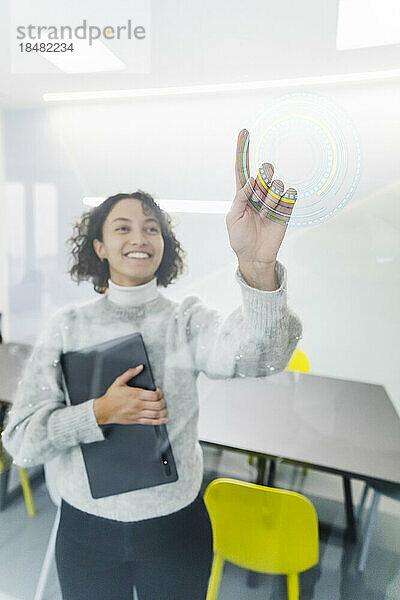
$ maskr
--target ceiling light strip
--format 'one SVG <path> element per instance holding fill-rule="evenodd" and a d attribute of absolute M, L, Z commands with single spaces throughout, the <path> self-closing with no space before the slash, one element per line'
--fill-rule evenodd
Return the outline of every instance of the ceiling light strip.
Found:
<path fill-rule="evenodd" d="M 299 87 L 309 85 L 318 85 L 344 83 L 352 83 L 366 81 L 383 80 L 400 77 L 400 69 L 357 73 L 339 74 L 275 80 L 231 83 L 227 84 L 217 84 L 156 88 L 90 91 L 82 92 L 52 92 L 43 94 L 43 99 L 47 102 L 125 98 L 180 95 L 229 92 L 288 87 Z"/>
<path fill-rule="evenodd" d="M 228 201 L 185 201 L 181 200 L 155 199 L 156 202 L 162 210 L 173 213 L 193 213 L 216 214 L 225 214 L 230 210 L 232 203 Z M 83 197 L 83 205 L 94 207 L 102 203 L 106 199 L 101 197 Z"/>

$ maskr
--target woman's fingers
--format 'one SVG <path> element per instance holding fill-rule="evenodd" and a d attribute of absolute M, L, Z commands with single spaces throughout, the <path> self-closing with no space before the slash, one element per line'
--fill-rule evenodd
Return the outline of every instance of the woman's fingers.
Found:
<path fill-rule="evenodd" d="M 147 401 L 141 401 L 141 405 L 144 410 L 148 409 L 149 410 L 158 410 L 162 409 L 166 407 L 166 402 L 164 397 L 161 398 L 161 399 L 155 402 Z"/>
<path fill-rule="evenodd" d="M 139 418 L 137 422 L 139 424 L 158 425 L 164 424 L 168 422 L 168 417 L 164 417 L 164 418 L 157 419 L 145 418 Z"/>
<path fill-rule="evenodd" d="M 290 188 L 286 190 L 286 191 L 283 195 L 280 202 L 283 207 L 287 207 L 288 208 L 292 211 L 294 207 L 295 203 L 297 199 L 297 190 L 293 188 Z"/>
<path fill-rule="evenodd" d="M 160 419 L 168 417 L 168 413 L 167 409 L 164 409 L 159 411 L 149 410 L 143 410 L 140 415 L 140 418 L 156 419 Z"/>
<path fill-rule="evenodd" d="M 270 163 L 263 163 L 259 170 L 257 178 L 259 185 L 264 190 L 265 194 L 268 192 L 272 179 L 274 172 L 274 166 Z"/>
<path fill-rule="evenodd" d="M 275 216 L 280 219 L 280 222 L 286 224 L 289 222 L 295 203 L 297 199 L 297 191 L 293 188 L 288 188 L 281 198 L 278 205 L 275 210 L 277 214 Z"/>
<path fill-rule="evenodd" d="M 243 188 L 250 176 L 249 159 L 249 133 L 246 129 L 242 129 L 238 135 L 236 151 L 235 171 L 236 179 L 236 192 Z"/>
<path fill-rule="evenodd" d="M 287 224 L 297 198 L 297 191 L 293 188 L 289 188 L 284 193 L 284 183 L 280 180 L 271 181 L 274 171 L 274 167 L 269 163 L 264 163 L 258 173 L 255 184 L 252 199 L 255 207 L 263 218 L 267 218 L 274 221 Z"/>
<path fill-rule="evenodd" d="M 276 213 L 279 202 L 284 190 L 284 183 L 280 180 L 275 180 L 269 183 L 268 189 L 264 198 L 263 199 L 262 207 L 260 208 L 260 212 L 261 216 L 268 218 L 272 218 Z"/>
<path fill-rule="evenodd" d="M 238 135 L 236 151 L 235 173 L 236 177 L 236 193 L 246 187 L 244 191 L 247 198 L 251 203 L 259 212 L 262 217 L 286 224 L 288 223 L 297 198 L 297 192 L 294 188 L 290 188 L 284 192 L 284 183 L 280 180 L 271 181 L 274 174 L 274 166 L 270 163 L 263 163 L 253 184 L 250 180 L 249 153 L 249 133 L 247 129 L 242 129 Z M 251 192 L 247 191 L 250 184 Z"/>
<path fill-rule="evenodd" d="M 258 210 L 262 208 L 265 204 L 265 200 L 271 185 L 271 182 L 274 171 L 273 165 L 269 163 L 264 163 L 259 170 L 255 183 L 253 194 L 252 198 Z"/>

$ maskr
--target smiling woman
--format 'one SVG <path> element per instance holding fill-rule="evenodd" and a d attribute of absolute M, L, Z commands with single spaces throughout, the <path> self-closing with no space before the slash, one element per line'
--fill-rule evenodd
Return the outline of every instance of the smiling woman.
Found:
<path fill-rule="evenodd" d="M 200 372 L 213 379 L 272 376 L 286 368 L 302 334 L 301 320 L 287 307 L 287 274 L 284 265 L 275 258 L 284 233 L 282 225 L 263 218 L 248 201 L 251 180 L 241 189 L 237 180 L 237 192 L 226 219 L 230 243 L 239 260 L 234 279 L 241 290 L 242 304 L 226 316 L 204 305 L 196 295 L 176 302 L 158 291 L 159 286 L 167 287 L 183 270 L 183 250 L 174 235 L 168 213 L 163 212 L 150 195 L 142 191 L 111 196 L 81 217 L 70 240 L 74 263 L 69 272 L 77 282 L 90 279 L 100 298 L 61 307 L 50 319 L 32 353 L 15 396 L 1 442 L 20 466 L 45 463 L 58 456 L 56 486 L 62 500 L 56 542 L 56 565 L 64 600 L 131 600 L 133 583 L 139 597 L 161 600 L 205 600 L 213 558 L 213 531 L 201 489 L 203 474 L 203 454 L 198 438 L 199 401 L 196 382 Z M 80 445 L 107 443 L 107 437 L 115 425 L 154 426 L 164 424 L 176 463 L 178 480 L 100 498 L 92 496 Z M 83 397 L 80 404 L 70 404 L 62 382 L 61 354 L 81 350 L 129 335 L 134 331 L 141 332 L 154 378 L 155 391 L 137 386 L 143 365 L 134 363 L 103 388 L 98 397 Z M 94 366 L 85 373 L 91 383 L 106 366 L 100 357 L 94 357 Z M 112 466 L 118 470 L 118 461 L 130 458 L 120 452 Z M 155 465 L 161 467 L 162 457 L 154 456 Z M 142 428 L 122 429 L 139 434 Z"/>
<path fill-rule="evenodd" d="M 122 193 L 109 197 L 99 206 L 83 214 L 81 220 L 75 224 L 73 234 L 66 243 L 70 245 L 74 263 L 68 272 L 78 284 L 83 280 L 92 280 L 95 291 L 102 294 L 106 291 L 109 279 L 118 285 L 127 286 L 135 286 L 145 284 L 156 276 L 158 285 L 166 287 L 183 272 L 185 253 L 172 230 L 170 216 L 159 207 L 150 194 L 140 190 L 131 194 Z M 146 258 L 140 258 L 131 252 L 141 252 L 146 254 Z"/>

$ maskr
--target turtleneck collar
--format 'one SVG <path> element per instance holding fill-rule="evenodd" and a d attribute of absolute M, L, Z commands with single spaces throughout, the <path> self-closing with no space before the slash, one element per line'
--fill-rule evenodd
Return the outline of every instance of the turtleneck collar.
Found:
<path fill-rule="evenodd" d="M 107 298 L 116 304 L 123 306 L 136 306 L 156 299 L 159 295 L 157 287 L 157 279 L 155 276 L 150 282 L 136 286 L 121 286 L 115 283 L 109 277 L 108 284 L 109 290 L 107 293 Z"/>

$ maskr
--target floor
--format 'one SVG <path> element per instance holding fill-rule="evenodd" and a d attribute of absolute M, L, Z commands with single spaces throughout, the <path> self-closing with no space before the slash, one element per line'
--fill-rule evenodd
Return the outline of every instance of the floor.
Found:
<path fill-rule="evenodd" d="M 361 576 L 355 568 L 358 557 L 359 545 L 344 542 L 341 531 L 345 521 L 342 497 L 342 483 L 340 477 L 310 470 L 304 478 L 300 470 L 287 464 L 279 464 L 275 482 L 276 487 L 290 489 L 303 493 L 313 502 L 320 520 L 331 525 L 320 535 L 320 560 L 319 565 L 300 575 L 301 600 L 400 600 L 400 503 L 387 498 L 381 498 L 378 517 L 371 544 L 365 573 Z M 22 495 L 14 500 L 0 515 L 0 600 L 32 600 L 56 511 L 43 482 L 34 491 L 37 514 L 32 518 L 27 515 Z M 219 600 L 275 600 L 286 599 L 286 578 L 279 576 L 259 575 L 259 588 L 247 587 L 247 572 L 227 562 L 224 568 L 220 591 Z M 209 482 L 216 477 L 226 476 L 251 481 L 255 480 L 255 469 L 248 464 L 246 455 L 227 452 L 220 454 L 211 448 L 204 448 L 205 475 L 203 482 L 203 491 Z M 44 600 L 61 600 L 56 568 L 53 562 Z M 353 481 L 352 486 L 355 504 L 359 501 L 362 489 L 361 482 Z M 10 489 L 18 483 L 18 474 L 13 466 L 10 479 Z"/>

